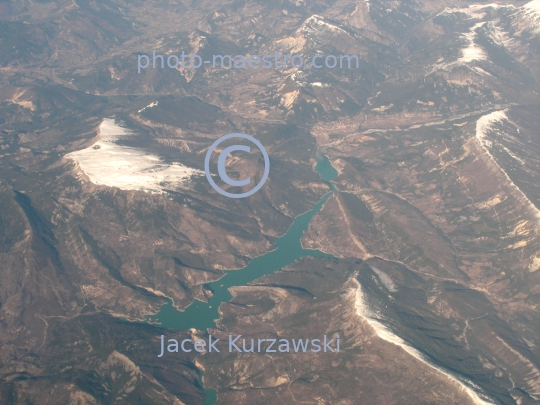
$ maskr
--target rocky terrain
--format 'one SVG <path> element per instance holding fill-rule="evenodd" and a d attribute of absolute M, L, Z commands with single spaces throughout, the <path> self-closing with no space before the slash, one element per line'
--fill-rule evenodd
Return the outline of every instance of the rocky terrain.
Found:
<path fill-rule="evenodd" d="M 464 1 L 366 0 L 197 1 L 147 1 L 18 0 L 0 3 L 0 402 L 8 404 L 151 404 L 204 404 L 199 370 L 204 369 L 204 389 L 216 389 L 219 404 L 294 403 L 325 404 L 534 404 L 540 402 L 540 154 L 539 113 L 540 1 L 473 4 Z M 323 153 L 340 174 L 333 182 L 334 191 L 301 240 L 304 247 L 332 254 L 336 259 L 303 258 L 280 272 L 232 289 L 233 301 L 222 305 L 214 335 L 245 334 L 251 337 L 342 335 L 343 351 L 338 354 L 180 354 L 163 359 L 157 357 L 161 333 L 187 338 L 195 331 L 175 331 L 142 322 L 170 301 L 178 311 L 209 296 L 208 283 L 270 251 L 292 223 L 332 189 L 312 169 Z M 261 141 L 271 157 L 271 174 L 263 189 L 246 200 L 219 198 L 201 174 L 206 149 L 220 136 L 233 132 L 249 133 Z M 304 54 L 357 54 L 360 60 L 359 69 L 215 69 L 211 67 L 137 70 L 138 54 L 179 54 L 183 50 L 191 55 Z M 262 161 L 255 156 L 228 161 L 233 177 L 262 176 Z M 114 157 L 125 152 L 128 181 L 110 176 L 112 168 L 87 153 L 109 153 Z M 123 138 L 106 131 L 112 126 L 129 135 Z"/>
<path fill-rule="evenodd" d="M 373 327 L 364 289 L 382 286 L 371 264 L 357 260 L 304 259 L 284 271 L 261 279 L 253 286 L 233 288 L 234 299 L 230 304 L 222 305 L 223 319 L 218 325 L 220 331 L 210 331 L 216 336 L 226 338 L 231 332 L 235 334 L 242 332 L 245 339 L 275 338 L 298 339 L 323 336 L 341 337 L 340 353 L 281 353 L 269 355 L 262 353 L 225 354 L 208 353 L 203 358 L 210 385 L 226 389 L 219 397 L 221 403 L 247 403 L 254 402 L 275 404 L 294 403 L 300 399 L 308 403 L 333 403 L 356 404 L 359 397 L 367 403 L 403 404 L 438 403 L 481 404 L 482 400 L 476 393 L 446 371 L 421 358 L 414 357 L 393 339 Z M 402 314 L 420 318 L 427 314 L 416 304 L 403 308 L 392 299 L 393 307 Z M 445 335 L 437 328 L 451 329 L 450 324 L 441 325 L 439 319 L 424 319 L 432 334 L 440 333 L 439 338 Z M 386 289 L 385 293 L 406 289 L 410 299 L 411 292 L 419 292 L 418 278 L 409 285 Z M 386 270 L 389 266 L 381 261 L 375 263 Z M 253 391 L 258 391 L 259 398 L 255 400 Z M 245 370 L 240 375 L 236 370 Z"/>

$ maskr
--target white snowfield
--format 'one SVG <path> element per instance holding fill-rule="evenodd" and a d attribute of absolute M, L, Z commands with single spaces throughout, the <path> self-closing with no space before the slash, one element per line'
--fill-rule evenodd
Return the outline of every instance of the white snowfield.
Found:
<path fill-rule="evenodd" d="M 192 176 L 204 175 L 204 172 L 176 163 L 169 164 L 164 162 L 158 156 L 147 153 L 142 149 L 117 145 L 115 141 L 132 136 L 134 133 L 122 127 L 113 118 L 107 118 L 102 121 L 99 130 L 99 141 L 88 148 L 68 154 L 67 157 L 77 162 L 92 183 L 118 188 L 124 190 L 140 190 L 152 193 L 163 193 L 167 190 L 174 190 L 180 188 L 185 188 Z"/>
<path fill-rule="evenodd" d="M 531 23 L 529 28 L 531 32 L 536 33 L 540 33 L 540 0 L 534 0 L 523 6 L 525 16 L 530 19 Z"/>

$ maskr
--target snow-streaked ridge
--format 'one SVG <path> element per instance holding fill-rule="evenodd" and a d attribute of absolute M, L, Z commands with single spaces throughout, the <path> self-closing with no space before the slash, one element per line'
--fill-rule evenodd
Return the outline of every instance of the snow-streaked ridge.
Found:
<path fill-rule="evenodd" d="M 357 287 L 356 292 L 355 306 L 357 314 L 366 320 L 373 329 L 378 337 L 403 349 L 412 356 L 433 369 L 442 374 L 454 384 L 461 391 L 466 393 L 476 405 L 494 405 L 494 402 L 489 402 L 487 398 L 482 398 L 472 389 L 461 380 L 454 376 L 449 372 L 440 367 L 435 365 L 420 352 L 394 333 L 374 317 L 364 299 L 361 285 L 355 278 L 351 278 Z M 469 384 L 476 387 L 472 382 L 465 380 Z"/>
<path fill-rule="evenodd" d="M 68 154 L 67 157 L 75 161 L 93 184 L 115 187 L 125 190 L 141 190 L 152 193 L 163 193 L 167 190 L 184 187 L 186 182 L 194 175 L 203 175 L 203 172 L 178 163 L 166 164 L 159 157 L 148 153 L 142 149 L 117 145 L 117 140 L 134 135 L 132 132 L 122 127 L 112 117 L 102 120 L 99 130 L 99 141 L 85 149 Z"/>
<path fill-rule="evenodd" d="M 308 33 L 313 32 L 329 31 L 335 33 L 344 33 L 350 35 L 346 31 L 339 27 L 333 24 L 328 23 L 322 16 L 315 14 L 307 19 L 301 26 L 298 30 L 298 32 Z"/>
<path fill-rule="evenodd" d="M 540 211 L 528 198 L 523 192 L 512 180 L 509 176 L 498 163 L 497 161 L 491 153 L 489 149 L 492 145 L 490 141 L 486 139 L 486 132 L 491 129 L 494 124 L 507 120 L 506 110 L 502 110 L 500 111 L 495 111 L 489 114 L 483 116 L 477 121 L 476 130 L 476 137 L 487 154 L 508 180 L 513 187 L 525 200 L 527 204 L 535 214 L 540 221 Z"/>
<path fill-rule="evenodd" d="M 526 32 L 530 32 L 534 34 L 540 33 L 540 0 L 533 0 L 523 6 L 521 11 L 522 15 L 527 21 L 523 27 Z"/>
<path fill-rule="evenodd" d="M 476 136 L 481 142 L 484 145 L 486 141 L 485 139 L 486 135 L 486 131 L 490 129 L 494 123 L 501 122 L 508 119 L 506 114 L 506 110 L 502 110 L 500 111 L 495 111 L 486 115 L 482 116 L 477 122 L 476 129 Z"/>

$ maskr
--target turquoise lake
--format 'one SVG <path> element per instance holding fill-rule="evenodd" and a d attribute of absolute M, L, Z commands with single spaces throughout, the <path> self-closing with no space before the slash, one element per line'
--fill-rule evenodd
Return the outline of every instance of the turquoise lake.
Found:
<path fill-rule="evenodd" d="M 333 192 L 329 192 L 309 211 L 297 217 L 285 235 L 279 238 L 275 243 L 276 249 L 266 254 L 251 260 L 247 266 L 239 270 L 229 270 L 221 279 L 208 284 L 214 295 L 210 298 L 208 303 L 196 301 L 186 308 L 184 312 L 180 312 L 173 307 L 172 302 L 162 306 L 158 314 L 147 319 L 151 321 L 157 321 L 164 327 L 174 329 L 186 330 L 192 328 L 202 331 L 215 327 L 215 322 L 219 317 L 218 309 L 221 303 L 230 301 L 232 297 L 228 289 L 234 286 L 243 286 L 267 274 L 273 273 L 301 258 L 306 256 L 319 257 L 334 257 L 317 250 L 309 250 L 302 247 L 300 241 L 311 220 L 321 209 Z M 329 182 L 339 174 L 326 157 L 318 161 L 315 170 L 323 180 Z M 213 405 L 217 398 L 215 390 L 205 390 L 206 397 L 204 405 Z M 202 386 L 202 372 L 200 382 Z"/>

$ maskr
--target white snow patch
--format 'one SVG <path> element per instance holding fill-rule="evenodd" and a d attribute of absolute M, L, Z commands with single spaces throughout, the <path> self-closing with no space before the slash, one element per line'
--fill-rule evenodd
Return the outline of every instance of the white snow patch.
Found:
<path fill-rule="evenodd" d="M 453 62 L 439 63 L 435 64 L 430 74 L 440 69 L 449 71 L 458 66 L 476 61 L 490 61 L 487 52 L 474 41 L 477 37 L 476 30 L 480 27 L 486 24 L 490 35 L 494 42 L 503 47 L 510 48 L 516 39 L 510 37 L 497 25 L 500 21 L 499 17 L 494 19 L 487 13 L 492 9 L 507 11 L 519 9 L 523 15 L 524 10 L 513 5 L 487 4 L 474 4 L 464 8 L 446 8 L 437 15 L 454 15 L 463 20 L 469 21 L 474 24 L 470 29 L 468 33 L 461 33 L 460 38 L 465 41 L 466 46 L 461 50 L 461 54 L 459 58 Z M 488 72 L 476 70 L 477 73 L 483 75 Z M 540 0 L 533 0 L 539 4 Z"/>
<path fill-rule="evenodd" d="M 298 32 L 307 33 L 323 33 L 329 31 L 335 33 L 344 33 L 350 35 L 346 31 L 341 28 L 337 26 L 324 21 L 323 17 L 317 15 L 313 15 L 306 20 L 301 26 L 298 30 Z"/>
<path fill-rule="evenodd" d="M 483 60 L 487 59 L 487 55 L 485 51 L 479 46 L 474 42 L 476 35 L 475 30 L 484 24 L 483 22 L 474 25 L 469 33 L 463 35 L 462 37 L 469 43 L 467 47 L 462 50 L 462 56 L 457 61 L 465 63 L 471 62 L 475 60 Z"/>
<path fill-rule="evenodd" d="M 469 385 L 479 388 L 470 381 L 456 377 L 446 370 L 431 363 L 431 361 L 424 355 L 401 338 L 395 334 L 376 318 L 370 310 L 368 305 L 365 301 L 361 285 L 355 278 L 351 279 L 357 284 L 355 305 L 356 311 L 359 316 L 365 319 L 374 330 L 377 336 L 384 340 L 402 348 L 409 354 L 415 358 L 443 375 L 453 382 L 460 391 L 466 393 L 476 405 L 494 405 L 494 403 L 489 401 L 485 396 L 480 397 Z"/>
<path fill-rule="evenodd" d="M 67 157 L 77 162 L 92 183 L 102 185 L 119 188 L 125 190 L 141 190 L 153 193 L 163 193 L 167 190 L 184 187 L 191 177 L 197 175 L 204 175 L 204 172 L 176 163 L 169 164 L 162 161 L 158 156 L 147 153 L 142 149 L 118 145 L 114 142 L 130 136 L 134 133 L 122 127 L 112 118 L 102 120 L 99 130 L 99 141 L 87 148 L 76 152 L 68 153 Z"/>
<path fill-rule="evenodd" d="M 487 14 L 487 9 L 516 8 L 512 5 L 502 5 L 491 3 L 493 4 L 477 4 L 469 5 L 467 9 L 459 9 L 460 12 L 464 12 L 474 18 L 485 18 Z"/>
<path fill-rule="evenodd" d="M 147 108 L 151 108 L 156 106 L 158 105 L 158 101 L 154 101 L 156 102 L 153 102 L 147 106 L 140 110 L 138 110 L 138 113 L 140 113 L 147 109 Z"/>
<path fill-rule="evenodd" d="M 381 270 L 375 267 L 370 265 L 370 267 L 377 275 L 384 286 L 391 292 L 396 292 L 397 288 L 391 277 Z"/>
<path fill-rule="evenodd" d="M 532 24 L 524 29 L 536 33 L 540 33 L 540 0 L 533 0 L 523 6 L 523 12 L 526 18 L 532 20 Z"/>
<path fill-rule="evenodd" d="M 493 77 L 494 76 L 490 73 L 479 67 L 474 67 L 473 70 L 474 70 L 478 73 L 483 76 L 489 76 Z"/>
<path fill-rule="evenodd" d="M 446 15 L 450 14 L 459 13 L 466 14 L 470 18 L 478 19 L 482 19 L 486 17 L 487 13 L 487 9 L 516 9 L 516 6 L 512 5 L 504 5 L 492 3 L 493 4 L 473 4 L 469 5 L 465 8 L 460 8 L 458 7 L 454 8 L 450 7 L 446 7 L 443 11 L 436 15 Z"/>
<path fill-rule="evenodd" d="M 503 8 L 510 7 L 507 5 L 503 5 L 492 3 L 490 4 L 477 4 L 469 5 L 468 7 L 471 9 L 476 9 L 493 8 L 497 9 L 499 8 Z"/>
<path fill-rule="evenodd" d="M 480 22 L 473 25 L 468 33 L 464 33 L 460 35 L 460 38 L 464 40 L 466 45 L 461 51 L 461 56 L 456 61 L 447 63 L 439 63 L 434 65 L 432 70 L 429 74 L 441 69 L 450 71 L 455 67 L 475 61 L 485 60 L 489 61 L 488 55 L 482 47 L 475 43 L 475 39 L 477 38 L 476 29 L 477 29 L 485 24 L 485 22 Z M 484 75 L 482 71 L 477 71 L 477 74 Z"/>
<path fill-rule="evenodd" d="M 459 13 L 460 14 L 465 14 L 466 16 L 465 18 L 461 17 L 461 19 L 467 20 L 472 19 L 483 19 L 486 15 L 486 11 L 483 10 L 485 6 L 479 5 L 470 5 L 465 8 L 446 8 L 441 12 L 437 15 L 450 15 Z"/>
<path fill-rule="evenodd" d="M 497 111 L 488 114 L 483 116 L 477 121 L 476 130 L 476 136 L 483 145 L 485 141 L 486 131 L 491 129 L 494 123 L 501 122 L 508 119 L 505 110 Z"/>
<path fill-rule="evenodd" d="M 501 145 L 506 152 L 515 160 L 522 164 L 523 165 L 525 165 L 525 162 L 511 151 L 506 147 Z"/>
<path fill-rule="evenodd" d="M 540 18 L 540 0 L 534 0 L 524 5 L 523 7 L 526 11 L 532 13 L 536 13 Z"/>

